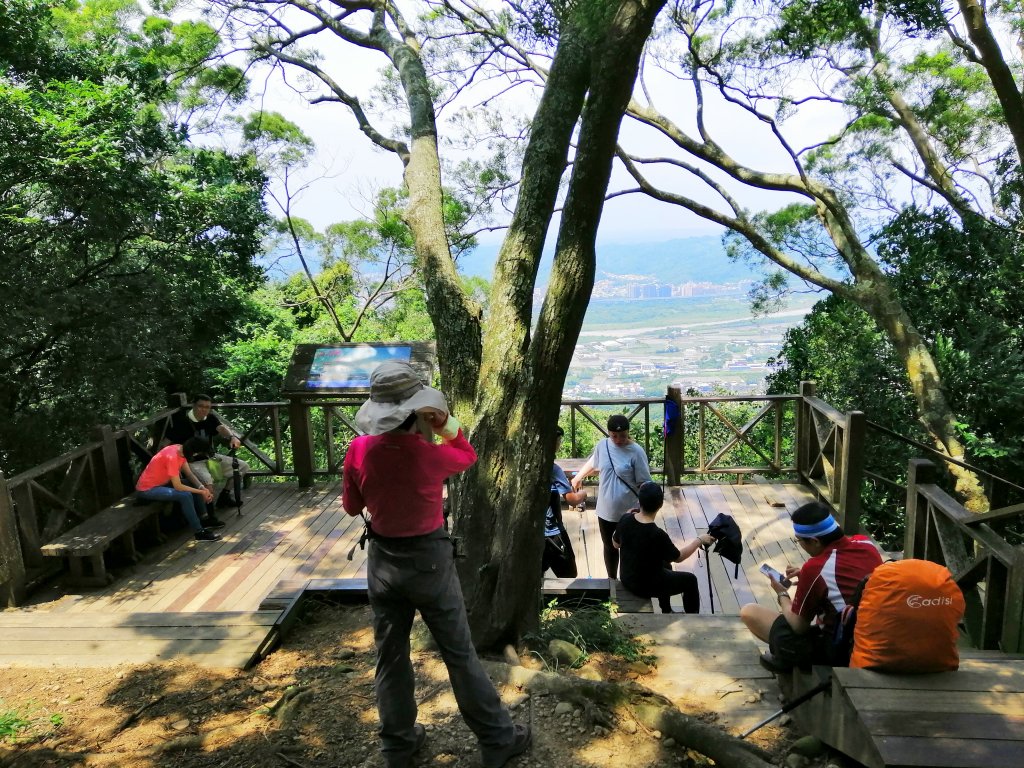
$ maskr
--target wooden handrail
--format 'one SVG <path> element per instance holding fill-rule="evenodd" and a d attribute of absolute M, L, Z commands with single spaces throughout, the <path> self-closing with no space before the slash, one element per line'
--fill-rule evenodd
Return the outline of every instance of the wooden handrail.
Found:
<path fill-rule="evenodd" d="M 1024 514 L 1024 504 L 983 515 L 974 515 L 934 482 L 938 467 L 928 460 L 912 459 L 908 467 L 906 556 L 931 560 L 949 567 L 961 588 L 967 602 L 966 624 L 973 643 L 981 649 L 996 649 L 1016 653 L 1024 652 L 1024 546 L 1010 544 L 991 527 L 990 523 L 1006 521 Z M 982 581 L 985 589 L 978 589 Z"/>
<path fill-rule="evenodd" d="M 807 406 L 827 417 L 831 421 L 836 424 L 844 424 L 847 415 L 817 397 L 811 396 L 802 398 Z"/>

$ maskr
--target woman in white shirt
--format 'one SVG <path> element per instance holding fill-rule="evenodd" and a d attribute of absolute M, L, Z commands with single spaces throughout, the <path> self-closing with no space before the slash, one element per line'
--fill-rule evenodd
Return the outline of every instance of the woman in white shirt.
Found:
<path fill-rule="evenodd" d="M 637 489 L 644 483 L 652 480 L 648 460 L 644 450 L 629 436 L 629 420 L 623 414 L 613 414 L 607 421 L 609 437 L 599 441 L 587 462 L 572 480 L 573 489 L 578 491 L 584 479 L 596 472 L 600 473 L 596 508 L 607 574 L 610 579 L 617 579 L 620 554 L 611 541 L 617 525 L 623 515 L 638 506 Z"/>

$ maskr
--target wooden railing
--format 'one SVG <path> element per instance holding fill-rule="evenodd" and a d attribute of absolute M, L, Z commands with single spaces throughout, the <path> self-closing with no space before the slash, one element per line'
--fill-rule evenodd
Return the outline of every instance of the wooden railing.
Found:
<path fill-rule="evenodd" d="M 315 478 L 340 474 L 345 451 L 352 438 L 360 434 L 354 422 L 354 414 L 363 401 L 343 398 L 312 398 L 308 400 L 299 399 L 288 402 L 233 403 L 217 405 L 217 410 L 232 426 L 252 456 L 250 476 L 296 477 L 304 488 L 310 486 Z"/>
<path fill-rule="evenodd" d="M 642 415 L 642 429 L 631 430 L 632 436 L 640 442 L 652 463 L 659 463 L 662 452 L 660 436 L 656 436 L 652 447 L 656 450 L 652 453 L 651 411 L 655 411 L 655 424 L 660 425 L 664 417 L 664 398 L 628 398 L 626 399 L 575 399 L 562 401 L 561 406 L 568 409 L 569 428 L 567 446 L 570 452 L 570 457 L 579 457 L 589 452 L 591 441 L 584 440 L 581 434 L 583 424 L 590 424 L 600 437 L 608 437 L 606 425 L 608 417 L 614 413 L 624 413 L 632 424 L 638 415 Z"/>
<path fill-rule="evenodd" d="M 909 462 L 907 489 L 907 518 L 904 551 L 905 556 L 929 560 L 945 565 L 951 572 L 962 590 L 967 603 L 966 624 L 973 646 L 983 649 L 999 649 L 1008 653 L 1024 653 L 1024 546 L 1010 544 L 1005 537 L 1007 527 L 1024 521 L 1024 503 L 980 514 L 971 513 L 936 484 L 938 467 L 926 459 L 914 459 Z"/>
<path fill-rule="evenodd" d="M 613 413 L 624 413 L 634 426 L 633 436 L 644 448 L 656 473 L 664 472 L 668 484 L 679 484 L 686 475 L 717 479 L 724 476 L 734 476 L 741 482 L 745 476 L 756 473 L 782 474 L 796 472 L 794 441 L 785 434 L 787 426 L 792 435 L 797 395 L 683 397 L 677 388 L 670 388 L 666 398 L 587 400 L 578 399 L 563 401 L 561 406 L 568 409 L 568 448 L 571 457 L 582 457 L 594 441 L 581 439 L 581 423 L 586 425 L 593 438 L 607 437 L 606 418 Z M 674 400 L 678 415 L 664 432 L 666 399 Z"/>
<path fill-rule="evenodd" d="M 670 485 L 692 478 L 734 477 L 739 481 L 751 473 L 794 474 L 834 508 L 844 530 L 857 531 L 863 463 L 865 420 L 860 412 L 842 413 L 815 397 L 813 385 L 804 383 L 798 395 L 746 397 L 684 397 L 674 388 L 667 393 L 679 410 L 665 435 L 666 398 L 564 401 L 571 456 L 583 456 L 606 431 L 607 416 L 624 412 L 634 424 L 634 436 Z M 185 402 L 177 396 L 168 408 L 122 429 L 99 428 L 94 441 L 6 481 L 0 475 L 0 605 L 19 603 L 29 585 L 56 566 L 41 558 L 39 546 L 130 492 L 139 470 L 162 440 L 172 416 Z M 968 597 L 968 624 L 977 646 L 1024 652 L 1024 550 L 1006 539 L 1007 525 L 1024 531 L 1024 505 L 1011 506 L 982 515 L 972 515 L 935 484 L 928 462 L 914 461 L 906 494 L 906 555 L 942 562 L 953 571 Z M 353 419 L 360 402 L 349 399 L 312 398 L 281 402 L 223 404 L 216 409 L 244 439 L 240 455 L 250 463 L 254 477 L 295 478 L 305 487 L 316 477 L 338 475 L 347 444 L 358 432 Z"/>
<path fill-rule="evenodd" d="M 150 458 L 154 446 L 159 445 L 171 417 L 181 406 L 174 406 L 161 411 L 148 418 L 115 431 L 105 426 L 97 428 L 93 441 L 4 481 L 0 478 L 0 532 L 4 541 L 0 575 L 0 603 L 15 604 L 32 583 L 56 571 L 61 563 L 42 558 L 40 548 L 74 525 L 86 519 L 131 492 L 139 468 Z"/>
<path fill-rule="evenodd" d="M 843 413 L 816 397 L 813 382 L 802 382 L 798 405 L 796 424 L 797 439 L 796 462 L 801 480 L 815 489 L 820 498 L 831 505 L 835 511 L 837 520 L 847 533 L 857 533 L 860 529 L 860 491 L 863 472 L 863 453 L 865 426 L 864 413 L 857 411 Z"/>

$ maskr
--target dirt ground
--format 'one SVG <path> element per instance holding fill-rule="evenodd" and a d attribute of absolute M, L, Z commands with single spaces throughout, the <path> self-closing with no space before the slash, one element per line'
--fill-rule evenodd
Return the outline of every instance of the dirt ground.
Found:
<path fill-rule="evenodd" d="M 213 671 L 183 663 L 92 669 L 8 669 L 0 671 L 0 767 L 122 766 L 164 768 L 280 766 L 346 768 L 378 768 L 384 765 L 377 751 L 373 683 L 374 657 L 367 607 L 345 607 L 312 603 L 283 646 L 249 671 Z M 529 752 L 509 764 L 515 768 L 584 768 L 619 765 L 627 755 L 630 768 L 680 768 L 711 764 L 708 760 L 635 723 L 626 713 L 612 713 L 613 727 L 585 726 L 580 711 L 549 696 L 531 696 L 509 686 L 499 688 L 516 721 L 532 724 L 535 743 Z M 480 763 L 474 738 L 459 717 L 442 662 L 418 633 L 414 643 L 420 717 L 429 737 L 416 765 L 451 768 L 477 768 Z M 587 666 L 607 680 L 634 679 L 643 684 L 645 675 L 615 659 L 591 658 Z M 787 764 L 786 748 L 792 737 L 785 728 L 769 728 L 757 733 L 755 743 L 775 753 L 778 765 Z M 27 723 L 13 740 L 2 736 L 10 728 L 12 712 Z M 713 722 L 714 716 L 697 710 L 689 713 Z M 817 757 L 813 764 L 826 765 L 826 757 Z"/>

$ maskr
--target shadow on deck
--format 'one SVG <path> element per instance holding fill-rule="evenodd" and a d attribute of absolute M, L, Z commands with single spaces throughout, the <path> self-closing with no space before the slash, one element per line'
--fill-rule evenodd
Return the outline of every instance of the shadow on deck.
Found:
<path fill-rule="evenodd" d="M 271 646 L 296 603 L 294 586 L 312 581 L 350 588 L 363 586 L 347 580 L 366 578 L 366 551 L 356 548 L 352 560 L 347 559 L 361 534 L 362 520 L 344 514 L 337 483 L 299 490 L 292 484 L 255 484 L 247 493 L 242 517 L 229 510 L 222 515 L 227 524 L 220 542 L 197 542 L 182 536 L 149 552 L 141 563 L 114 570 L 117 577 L 109 587 L 69 590 L 59 582 L 35 595 L 30 606 L 0 613 L 0 628 L 10 628 L 18 640 L 0 647 L 0 663 L 28 665 L 79 664 L 88 656 L 97 664 L 116 658 L 126 661 L 162 660 L 178 655 L 220 666 L 243 666 L 258 660 Z M 719 556 L 695 556 L 677 566 L 698 574 L 704 614 L 710 611 L 712 594 L 718 614 L 735 615 L 740 605 L 751 600 L 774 604 L 773 595 L 756 568 L 766 560 L 778 567 L 801 562 L 802 555 L 789 539 L 788 512 L 812 498 L 807 488 L 796 484 L 670 486 L 660 522 L 675 540 L 686 540 L 707 529 L 708 521 L 721 511 L 734 515 L 743 531 L 748 553 L 737 579 Z M 566 513 L 566 523 L 577 553 L 581 578 L 605 578 L 600 539 L 593 509 Z M 52 644 L 58 637 L 65 641 L 57 654 Z"/>

